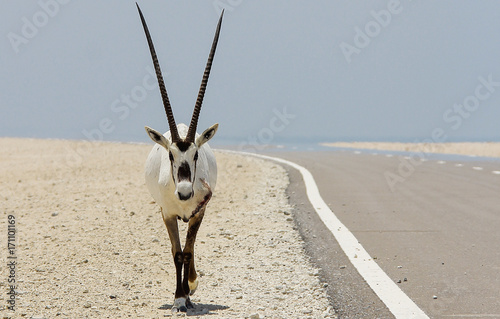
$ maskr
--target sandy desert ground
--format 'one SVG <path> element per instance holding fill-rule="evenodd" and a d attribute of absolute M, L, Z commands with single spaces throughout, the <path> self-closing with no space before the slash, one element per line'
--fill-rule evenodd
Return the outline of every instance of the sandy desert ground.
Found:
<path fill-rule="evenodd" d="M 159 208 L 152 200 L 144 184 L 143 166 L 151 145 L 1 138 L 0 168 L 1 236 L 7 238 L 8 214 L 16 217 L 16 249 L 17 265 L 15 274 L 17 295 L 15 317 L 24 318 L 158 318 L 174 316 L 170 310 L 173 300 L 175 271 L 172 260 L 167 232 L 160 215 Z M 188 312 L 188 316 L 214 318 L 336 318 L 318 274 L 304 253 L 303 244 L 293 222 L 293 209 L 289 206 L 285 192 L 288 182 L 286 171 L 274 163 L 238 155 L 216 152 L 219 168 L 219 181 L 199 233 L 195 251 L 201 284 L 193 298 L 195 309 Z M 12 313 L 6 309 L 8 285 L 7 248 L 2 244 L 0 269 L 1 301 L 0 315 L 6 319 Z M 185 231 L 185 225 L 181 222 L 181 231 Z"/>
<path fill-rule="evenodd" d="M 486 157 L 500 157 L 500 142 L 486 142 L 482 143 L 478 142 L 444 143 L 400 143 L 378 142 L 338 142 L 336 143 L 321 143 L 325 146 L 346 148 L 369 149 L 377 150 L 400 151 L 432 153 L 454 154 Z"/>

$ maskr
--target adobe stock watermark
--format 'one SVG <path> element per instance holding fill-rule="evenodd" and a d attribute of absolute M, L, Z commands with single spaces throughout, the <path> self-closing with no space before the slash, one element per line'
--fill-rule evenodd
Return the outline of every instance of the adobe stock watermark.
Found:
<path fill-rule="evenodd" d="M 7 234 L 6 238 L 7 258 L 6 262 L 7 270 L 7 288 L 6 305 L 6 309 L 11 312 L 15 312 L 17 307 L 16 302 L 18 286 L 18 276 L 16 272 L 18 265 L 18 260 L 17 255 L 18 247 L 17 245 L 18 241 L 17 237 L 18 231 L 17 226 L 18 222 L 16 216 L 10 213 L 7 217 Z"/>
<path fill-rule="evenodd" d="M 389 26 L 392 21 L 394 16 L 399 15 L 403 10 L 403 6 L 399 0 L 389 0 L 387 3 L 386 8 L 378 11 L 372 10 L 370 13 L 371 19 L 361 28 L 357 26 L 354 28 L 355 34 L 352 41 L 352 44 L 345 42 L 346 41 L 341 42 L 339 46 L 348 64 L 350 64 L 354 54 L 359 55 L 363 49 L 368 47 L 373 39 L 380 35 L 381 31 Z"/>
<path fill-rule="evenodd" d="M 465 97 L 461 103 L 456 103 L 451 107 L 447 108 L 443 113 L 442 118 L 447 127 L 438 127 L 433 129 L 429 138 L 422 141 L 414 141 L 417 143 L 423 143 L 422 148 L 416 152 L 412 152 L 408 157 L 398 156 L 399 164 L 396 171 L 385 171 L 384 176 L 387 184 L 393 193 L 397 184 L 406 181 L 415 171 L 418 166 L 429 157 L 429 153 L 433 150 L 435 143 L 442 143 L 446 142 L 448 138 L 447 131 L 452 130 L 456 131 L 462 126 L 465 120 L 470 118 L 474 112 L 478 110 L 482 102 L 487 100 L 495 93 L 497 88 L 500 88 L 500 82 L 495 82 L 491 73 L 488 77 L 478 76 L 478 83 L 473 93 Z"/>
<path fill-rule="evenodd" d="M 115 124 L 117 119 L 122 121 L 128 118 L 133 110 L 139 107 L 141 102 L 145 101 L 148 96 L 148 92 L 157 89 L 158 86 L 155 72 L 151 66 L 145 67 L 146 73 L 143 77 L 142 81 L 140 85 L 136 85 L 130 89 L 128 93 L 124 94 L 112 101 L 110 105 L 110 111 L 118 118 L 108 117 L 102 118 L 95 127 L 82 130 L 82 134 L 85 138 L 83 143 L 79 143 L 76 149 L 67 147 L 66 158 L 66 164 L 71 167 L 76 167 L 82 164 L 84 159 L 96 146 L 95 142 L 103 142 L 106 134 L 111 134 L 116 128 Z"/>
<path fill-rule="evenodd" d="M 291 121 L 297 116 L 294 114 L 289 113 L 285 105 L 281 111 L 274 107 L 272 111 L 274 115 L 270 118 L 268 126 L 260 129 L 256 135 L 250 135 L 245 142 L 240 143 L 238 146 L 238 151 L 254 152 L 261 151 L 268 147 L 270 143 L 274 140 L 276 134 L 285 130 L 286 127 L 290 125 Z"/>
<path fill-rule="evenodd" d="M 68 4 L 71 0 L 39 0 L 37 3 L 40 9 L 37 11 L 29 18 L 25 16 L 21 18 L 22 25 L 19 33 L 11 32 L 7 33 L 7 37 L 15 53 L 19 53 L 22 45 L 26 45 L 34 38 L 38 35 L 41 29 L 48 25 L 49 21 L 58 15 L 62 6 Z"/>

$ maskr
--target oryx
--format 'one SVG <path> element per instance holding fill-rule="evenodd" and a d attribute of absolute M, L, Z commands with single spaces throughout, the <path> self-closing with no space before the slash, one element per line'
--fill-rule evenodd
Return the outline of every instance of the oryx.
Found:
<path fill-rule="evenodd" d="M 161 208 L 163 220 L 167 228 L 172 247 L 172 252 L 176 270 L 176 285 L 175 298 L 172 310 L 186 312 L 188 308 L 193 307 L 189 297 L 196 290 L 198 283 L 194 262 L 194 245 L 197 233 L 203 218 L 206 206 L 216 185 L 217 173 L 216 158 L 207 143 L 217 131 L 218 124 L 213 125 L 207 129 L 200 135 L 196 133 L 197 123 L 219 36 L 223 14 L 222 11 L 218 24 L 189 127 L 184 124 L 176 125 L 158 61 L 150 34 L 143 15 L 138 5 L 137 6 L 146 36 L 156 73 L 170 130 L 164 134 L 145 126 L 147 133 L 156 144 L 151 151 L 146 161 L 145 170 L 146 185 L 155 201 Z M 182 250 L 178 232 L 177 218 L 189 223 L 185 245 Z"/>

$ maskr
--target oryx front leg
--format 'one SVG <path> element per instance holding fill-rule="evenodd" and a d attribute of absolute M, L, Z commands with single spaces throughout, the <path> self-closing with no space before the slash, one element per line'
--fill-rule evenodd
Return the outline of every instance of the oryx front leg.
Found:
<path fill-rule="evenodd" d="M 172 246 L 172 253 L 176 270 L 176 285 L 175 298 L 174 303 L 172 308 L 172 312 L 179 312 L 177 311 L 186 312 L 187 310 L 186 301 L 187 297 L 182 286 L 182 269 L 184 262 L 184 258 L 182 250 L 180 241 L 177 221 L 176 217 L 170 217 L 164 221 L 168 231 L 169 236 Z"/>
<path fill-rule="evenodd" d="M 205 207 L 203 207 L 200 212 L 190 219 L 189 226 L 186 238 L 186 242 L 183 253 L 185 257 L 184 262 L 184 273 L 183 288 L 187 295 L 193 295 L 198 286 L 198 282 L 197 275 L 195 268 L 194 259 L 194 247 L 196 236 L 204 216 L 205 211 Z"/>
<path fill-rule="evenodd" d="M 203 219 L 206 207 L 212 195 L 211 189 L 207 182 L 203 179 L 200 180 L 207 193 L 192 213 L 192 216 L 189 223 L 185 246 L 183 251 L 184 255 L 184 276 L 183 285 L 186 295 L 193 295 L 198 286 L 198 281 L 194 261 L 194 246 L 199 228 Z M 188 306 L 192 306 L 188 298 Z"/>

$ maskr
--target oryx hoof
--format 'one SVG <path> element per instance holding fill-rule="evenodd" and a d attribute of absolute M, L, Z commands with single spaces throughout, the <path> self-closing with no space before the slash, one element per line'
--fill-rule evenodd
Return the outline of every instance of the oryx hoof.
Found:
<path fill-rule="evenodd" d="M 186 299 L 187 298 L 176 298 L 174 302 L 174 304 L 171 310 L 173 312 L 171 313 L 183 312 L 187 312 Z M 189 302 L 190 304 L 190 301 Z"/>
<path fill-rule="evenodd" d="M 190 293 L 188 294 L 192 295 L 194 294 L 198 286 L 198 278 L 193 281 L 194 282 L 188 281 L 188 282 L 190 290 Z"/>
<path fill-rule="evenodd" d="M 188 309 L 192 309 L 194 308 L 194 304 L 190 301 L 190 298 L 187 298 L 186 302 L 186 306 Z"/>

